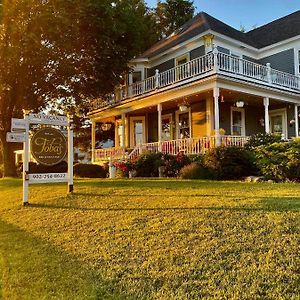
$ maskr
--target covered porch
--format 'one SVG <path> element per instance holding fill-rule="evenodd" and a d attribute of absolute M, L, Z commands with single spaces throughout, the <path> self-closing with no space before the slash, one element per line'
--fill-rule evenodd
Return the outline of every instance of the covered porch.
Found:
<path fill-rule="evenodd" d="M 176 155 L 177 153 L 182 152 L 188 155 L 199 154 L 211 148 L 218 146 L 236 146 L 243 147 L 251 135 L 258 133 L 271 133 L 280 135 L 285 140 L 299 135 L 299 103 L 296 97 L 285 92 L 271 91 L 264 91 L 260 89 L 230 84 L 225 80 L 213 83 L 210 88 L 205 88 L 196 92 L 164 101 L 164 97 L 157 97 L 146 106 L 133 104 L 129 110 L 122 110 L 107 118 L 92 119 L 92 160 L 95 164 L 109 159 L 136 158 L 144 152 L 159 152 Z M 102 149 L 96 148 L 97 142 L 95 136 L 97 122 L 114 122 L 114 143 L 113 147 Z M 143 102 L 143 98 L 138 101 Z"/>

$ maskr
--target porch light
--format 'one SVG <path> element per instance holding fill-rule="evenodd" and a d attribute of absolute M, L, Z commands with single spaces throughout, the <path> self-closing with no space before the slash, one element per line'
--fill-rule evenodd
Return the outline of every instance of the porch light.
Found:
<path fill-rule="evenodd" d="M 236 101 L 236 107 L 240 108 L 244 107 L 244 101 L 240 100 L 241 101 Z"/>
<path fill-rule="evenodd" d="M 180 105 L 179 108 L 180 111 L 183 112 L 187 111 L 188 109 L 187 105 Z"/>
<path fill-rule="evenodd" d="M 113 124 L 107 123 L 103 123 L 101 126 L 102 131 L 109 131 L 111 129 L 112 125 Z"/>

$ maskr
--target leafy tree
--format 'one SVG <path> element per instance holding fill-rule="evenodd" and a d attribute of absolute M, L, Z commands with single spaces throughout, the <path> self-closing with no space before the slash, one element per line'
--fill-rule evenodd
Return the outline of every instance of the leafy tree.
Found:
<path fill-rule="evenodd" d="M 159 0 L 155 11 L 156 13 L 157 21 L 158 25 L 159 33 L 161 37 L 168 36 L 181 26 L 192 18 L 193 18 L 195 11 L 195 7 L 192 0 L 167 0 L 163 2 Z"/>
<path fill-rule="evenodd" d="M 89 104 L 89 99 L 100 96 L 110 90 L 120 79 L 120 74 L 127 69 L 127 61 L 135 55 L 149 46 L 156 38 L 153 29 L 153 19 L 142 0 L 117 0 L 113 2 L 109 0 L 44 0 L 4 0 L 1 7 L 0 44 L 0 150 L 3 156 L 5 177 L 14 175 L 14 159 L 13 155 L 14 145 L 5 142 L 6 132 L 10 131 L 10 122 L 12 117 L 22 117 L 22 109 L 40 110 L 46 106 L 82 113 L 86 110 Z M 148 39 L 147 31 L 153 32 Z"/>

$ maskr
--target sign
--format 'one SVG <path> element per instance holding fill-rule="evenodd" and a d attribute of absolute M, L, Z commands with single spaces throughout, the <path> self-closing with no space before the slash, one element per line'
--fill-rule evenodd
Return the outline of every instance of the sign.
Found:
<path fill-rule="evenodd" d="M 7 142 L 10 142 L 21 143 L 25 142 L 25 133 L 11 132 L 7 132 L 6 139 Z"/>
<path fill-rule="evenodd" d="M 20 119 L 12 118 L 11 123 L 11 131 L 25 131 L 26 129 L 26 123 L 24 119 Z"/>
<path fill-rule="evenodd" d="M 28 179 L 32 184 L 37 183 L 56 182 L 64 182 L 68 181 L 68 173 L 38 173 L 36 174 L 28 174 Z"/>
<path fill-rule="evenodd" d="M 38 163 L 49 166 L 55 165 L 62 161 L 65 157 L 67 153 L 67 142 L 65 137 L 62 132 L 54 128 L 49 127 L 47 128 L 43 128 L 37 131 L 33 136 L 31 140 L 31 153 L 32 155 Z"/>
<path fill-rule="evenodd" d="M 63 126 L 68 126 L 68 118 L 64 116 L 60 116 L 41 114 L 43 113 L 36 114 L 30 113 L 28 117 L 29 122 L 33 124 L 45 124 Z"/>

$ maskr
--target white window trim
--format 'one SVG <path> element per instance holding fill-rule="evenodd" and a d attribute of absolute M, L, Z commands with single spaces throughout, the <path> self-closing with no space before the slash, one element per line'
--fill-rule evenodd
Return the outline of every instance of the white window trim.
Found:
<path fill-rule="evenodd" d="M 182 60 L 186 58 L 188 63 L 190 60 L 190 53 L 187 53 L 185 54 L 175 58 L 175 66 L 178 66 L 178 61 Z"/>
<path fill-rule="evenodd" d="M 269 114 L 270 130 L 272 127 L 271 118 L 272 116 L 281 115 L 283 118 L 283 130 L 284 138 L 288 138 L 288 134 L 287 119 L 287 110 L 286 108 L 282 108 L 282 109 L 269 110 Z"/>
<path fill-rule="evenodd" d="M 240 108 L 234 107 L 231 106 L 231 111 L 230 115 L 231 115 L 230 123 L 231 131 L 231 135 L 233 135 L 233 113 L 234 111 L 241 112 L 242 119 L 241 121 L 242 125 L 241 132 L 241 136 L 246 136 L 245 118 L 245 110 L 244 108 Z"/>
<path fill-rule="evenodd" d="M 134 145 L 134 121 L 136 121 L 141 120 L 143 124 L 143 139 L 142 143 L 146 143 L 146 127 L 145 116 L 133 116 L 135 117 L 130 117 L 130 147 L 133 148 L 138 145 Z"/>
<path fill-rule="evenodd" d="M 189 113 L 189 134 L 191 139 L 192 135 L 192 118 L 191 107 L 188 107 L 188 110 L 183 112 L 182 112 L 179 110 L 178 109 L 175 113 L 176 127 L 176 139 L 180 139 L 179 132 L 179 115 L 182 114 Z"/>
<path fill-rule="evenodd" d="M 161 120 L 163 121 L 165 119 L 169 118 L 170 120 L 170 140 L 174 139 L 173 138 L 173 118 L 172 113 L 168 113 L 170 114 L 166 114 L 162 115 L 162 116 Z"/>

